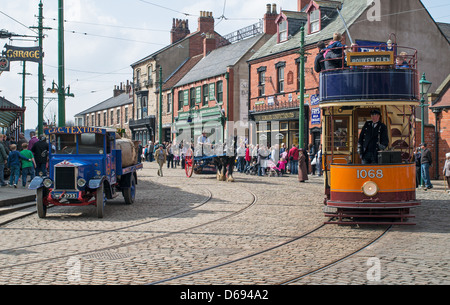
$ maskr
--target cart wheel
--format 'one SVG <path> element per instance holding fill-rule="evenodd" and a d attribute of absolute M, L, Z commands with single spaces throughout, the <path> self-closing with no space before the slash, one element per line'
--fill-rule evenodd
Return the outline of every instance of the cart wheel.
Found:
<path fill-rule="evenodd" d="M 97 189 L 96 196 L 97 215 L 98 218 L 103 218 L 104 214 L 104 208 L 106 201 L 105 195 L 104 192 L 104 186 L 102 183 L 101 186 Z"/>
<path fill-rule="evenodd" d="M 132 175 L 131 178 L 131 184 L 130 188 L 127 188 L 123 189 L 122 193 L 124 197 L 125 201 L 126 204 L 129 205 L 134 203 L 135 201 L 136 188 L 136 184 L 134 175 Z"/>
<path fill-rule="evenodd" d="M 46 217 L 47 207 L 44 203 L 44 188 L 41 188 L 37 190 L 36 199 L 37 209 L 38 217 L 43 219 L 44 218 Z"/>
<path fill-rule="evenodd" d="M 185 169 L 186 175 L 188 178 L 192 177 L 193 173 L 193 161 L 192 157 L 186 157 L 185 165 Z"/>

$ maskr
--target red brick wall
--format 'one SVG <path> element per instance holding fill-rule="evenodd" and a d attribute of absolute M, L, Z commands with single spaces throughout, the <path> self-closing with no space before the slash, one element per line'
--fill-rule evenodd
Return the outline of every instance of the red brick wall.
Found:
<path fill-rule="evenodd" d="M 438 129 L 439 135 L 438 142 L 439 156 L 436 162 L 436 145 L 435 132 L 436 116 L 430 109 L 429 114 L 429 121 L 434 124 L 426 126 L 425 138 L 428 143 L 432 143 L 431 149 L 434 164 L 433 168 L 430 172 L 431 176 L 435 179 L 442 179 L 442 172 L 445 161 L 445 154 L 450 152 L 450 112 L 448 108 L 447 111 L 443 110 L 438 116 Z M 438 165 L 438 173 L 439 177 L 436 176 L 434 166 Z M 420 128 L 419 130 L 419 139 L 420 137 Z"/>

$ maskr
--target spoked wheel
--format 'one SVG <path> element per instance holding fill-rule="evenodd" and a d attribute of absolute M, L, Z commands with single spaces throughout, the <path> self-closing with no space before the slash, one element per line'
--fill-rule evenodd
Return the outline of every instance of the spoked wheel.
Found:
<path fill-rule="evenodd" d="M 185 163 L 185 169 L 186 175 L 188 178 L 192 177 L 193 173 L 193 168 L 194 164 L 193 159 L 191 156 L 186 156 Z"/>
<path fill-rule="evenodd" d="M 106 198 L 104 192 L 104 186 L 102 183 L 101 186 L 97 189 L 96 196 L 97 218 L 103 218 L 104 214 L 104 207 L 106 202 Z"/>

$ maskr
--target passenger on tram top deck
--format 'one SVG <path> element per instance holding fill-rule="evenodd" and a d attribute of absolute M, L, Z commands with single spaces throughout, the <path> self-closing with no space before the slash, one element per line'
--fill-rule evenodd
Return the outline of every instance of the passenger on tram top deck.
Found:
<path fill-rule="evenodd" d="M 395 67 L 396 69 L 409 68 L 411 68 L 406 60 L 407 53 L 405 52 L 401 52 L 396 58 L 396 62 Z"/>
<path fill-rule="evenodd" d="M 338 33 L 334 33 L 333 37 L 333 41 L 331 41 L 329 46 L 325 48 L 325 51 L 324 56 L 326 60 L 325 62 L 325 66 L 326 70 L 338 69 L 343 67 L 343 48 L 346 46 L 341 43 L 342 38 L 342 34 Z"/>

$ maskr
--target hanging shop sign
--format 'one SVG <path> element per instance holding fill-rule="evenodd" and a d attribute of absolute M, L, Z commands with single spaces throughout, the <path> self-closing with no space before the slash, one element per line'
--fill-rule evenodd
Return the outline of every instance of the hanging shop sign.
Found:
<path fill-rule="evenodd" d="M 0 57 L 0 71 L 2 72 L 6 71 L 10 71 L 10 67 L 9 60 L 5 57 Z"/>
<path fill-rule="evenodd" d="M 39 47 L 15 47 L 7 45 L 5 45 L 5 51 L 3 51 L 3 55 L 10 61 L 28 61 L 40 63 L 42 60 L 42 55 L 40 51 Z"/>

